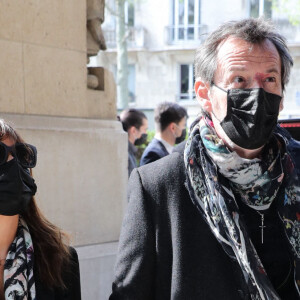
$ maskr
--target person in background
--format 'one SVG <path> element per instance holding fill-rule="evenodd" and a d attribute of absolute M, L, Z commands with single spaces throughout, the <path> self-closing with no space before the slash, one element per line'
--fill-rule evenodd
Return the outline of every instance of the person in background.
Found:
<path fill-rule="evenodd" d="M 135 146 L 140 145 L 146 142 L 147 138 L 148 121 L 146 115 L 142 111 L 132 108 L 125 110 L 121 112 L 120 117 L 119 117 L 122 124 L 123 128 L 128 134 L 128 177 L 129 177 L 133 169 L 137 167 L 136 157 L 137 149 Z"/>
<path fill-rule="evenodd" d="M 271 23 L 260 18 L 227 22 L 212 32 L 197 50 L 195 60 L 195 93 L 202 111 L 201 116 L 192 124 L 185 148 L 151 164 L 135 169 L 129 181 L 128 207 L 121 232 L 111 300 L 128 299 L 172 299 L 289 300 L 300 299 L 300 143 L 294 140 L 289 133 L 278 125 L 278 116 L 283 107 L 284 90 L 288 83 L 293 61 L 285 41 Z"/>
<path fill-rule="evenodd" d="M 155 119 L 156 133 L 154 138 L 146 148 L 142 156 L 140 164 L 141 166 L 150 163 L 170 154 L 173 150 L 174 145 L 181 143 L 185 139 L 186 135 L 186 128 L 187 112 L 185 108 L 173 102 L 163 102 L 158 105 L 155 110 Z"/>
<path fill-rule="evenodd" d="M 34 198 L 37 188 L 33 178 L 31 169 L 35 167 L 37 159 L 37 152 L 35 147 L 25 143 L 15 130 L 6 122 L 0 118 L 0 300 L 11 300 L 15 299 L 22 300 L 42 300 L 46 299 L 61 300 L 81 300 L 79 266 L 76 250 L 68 246 L 68 236 L 45 218 L 39 209 Z"/>

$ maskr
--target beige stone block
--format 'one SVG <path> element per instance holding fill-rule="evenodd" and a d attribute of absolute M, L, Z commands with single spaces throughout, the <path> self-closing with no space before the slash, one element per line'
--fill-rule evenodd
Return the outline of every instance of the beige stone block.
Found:
<path fill-rule="evenodd" d="M 111 72 L 104 68 L 104 91 L 95 90 L 87 89 L 87 106 L 88 116 L 92 118 L 111 119 L 115 120 L 117 116 L 116 111 L 117 111 L 116 106 L 116 86 L 114 78 Z"/>
<path fill-rule="evenodd" d="M 105 0 L 87 0 L 87 19 L 89 20 L 97 18 L 99 18 L 101 21 L 102 24 L 104 21 L 104 16 Z"/>
<path fill-rule="evenodd" d="M 39 205 L 49 220 L 72 234 L 75 245 L 95 244 L 109 242 L 118 240 L 123 214 L 123 206 L 126 201 L 127 173 L 127 136 L 121 128 L 120 122 L 114 121 L 103 121 L 84 119 L 32 116 L 26 115 L 1 115 L 6 119 L 14 123 L 21 135 L 26 141 L 35 145 L 38 151 L 38 162 L 36 167 L 33 171 L 38 186 L 37 199 Z"/>
<path fill-rule="evenodd" d="M 24 0 L 19 1 L 11 0 L 0 0 L 0 38 L 18 41 L 22 41 L 22 34 L 24 15 L 23 7 L 24 3 Z"/>
<path fill-rule="evenodd" d="M 97 78 L 97 84 L 95 87 L 94 84 L 92 89 L 103 91 L 105 90 L 104 83 L 105 79 L 104 78 L 105 75 L 104 74 L 105 72 L 103 67 L 88 67 L 88 80 L 92 76 Z"/>
<path fill-rule="evenodd" d="M 0 40 L 0 106 L 0 112 L 24 113 L 24 86 L 23 73 L 22 50 L 22 44 L 20 43 L 4 40 Z"/>
<path fill-rule="evenodd" d="M 87 82 L 86 59 L 86 55 L 80 52 L 61 49 L 38 46 L 25 44 L 24 49 L 25 91 L 25 112 L 29 114 L 35 114 L 65 116 L 87 117 L 86 106 L 86 89 Z"/>
<path fill-rule="evenodd" d="M 80 50 L 86 52 L 86 0 L 42 0 L 26 0 L 23 5 L 24 24 L 23 27 L 23 40 L 26 42 L 51 46 L 55 47 Z"/>

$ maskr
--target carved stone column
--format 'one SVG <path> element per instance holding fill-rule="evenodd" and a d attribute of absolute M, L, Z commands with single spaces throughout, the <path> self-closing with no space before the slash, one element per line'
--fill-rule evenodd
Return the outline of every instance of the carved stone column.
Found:
<path fill-rule="evenodd" d="M 101 25 L 104 21 L 104 16 L 105 0 L 87 0 L 87 59 L 89 63 L 89 56 L 95 56 L 101 50 L 106 50 L 106 45 L 104 37 L 102 30 Z M 88 67 L 87 76 L 87 84 L 88 88 L 93 89 L 101 89 L 104 84 L 103 77 L 98 77 L 97 74 L 102 74 L 101 71 L 97 72 L 94 67 L 92 71 Z"/>

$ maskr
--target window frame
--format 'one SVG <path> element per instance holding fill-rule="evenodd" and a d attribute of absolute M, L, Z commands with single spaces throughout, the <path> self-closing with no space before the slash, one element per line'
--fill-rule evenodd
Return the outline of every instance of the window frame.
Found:
<path fill-rule="evenodd" d="M 130 27 L 134 27 L 135 25 L 135 8 L 134 3 L 130 3 L 127 1 L 125 1 L 124 4 L 124 10 L 125 24 Z M 133 7 L 133 24 L 130 24 L 129 26 L 129 10 L 131 4 Z"/>
<path fill-rule="evenodd" d="M 171 11 L 172 15 L 172 26 L 174 31 L 173 34 L 173 42 L 178 43 L 176 42 L 185 41 L 192 41 L 199 40 L 200 38 L 199 31 L 199 27 L 201 24 L 201 0 L 194 0 L 194 22 L 193 24 L 189 24 L 189 20 L 188 19 L 189 15 L 188 6 L 190 0 L 176 0 L 172 0 L 172 7 Z M 179 1 L 183 1 L 184 7 L 184 14 L 183 18 L 184 22 L 183 24 L 179 24 Z M 193 38 L 189 38 L 189 29 L 193 29 L 194 30 L 193 34 Z M 181 39 L 179 35 L 180 31 L 183 31 L 183 39 L 182 37 Z"/>
<path fill-rule="evenodd" d="M 182 101 L 184 102 L 189 101 L 193 101 L 195 97 L 194 84 L 195 79 L 194 76 L 194 68 L 193 63 L 178 63 L 178 68 L 177 66 L 178 71 L 177 74 L 178 88 L 177 97 L 176 97 L 178 101 Z M 182 65 L 186 65 L 189 67 L 188 88 L 188 93 L 181 93 L 181 79 L 182 81 L 181 72 L 181 67 Z M 183 97 L 187 97 L 188 98 L 183 98 Z"/>
<path fill-rule="evenodd" d="M 257 0 L 258 2 L 258 16 L 251 16 L 251 0 L 248 0 L 248 15 L 249 17 L 253 17 L 255 18 L 263 16 L 268 17 L 265 14 L 265 1 L 269 1 L 267 0 Z M 272 5 L 270 11 L 271 19 L 272 17 Z"/>

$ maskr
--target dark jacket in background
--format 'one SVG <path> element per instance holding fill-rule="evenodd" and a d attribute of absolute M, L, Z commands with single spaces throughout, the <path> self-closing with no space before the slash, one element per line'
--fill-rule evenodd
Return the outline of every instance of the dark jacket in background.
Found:
<path fill-rule="evenodd" d="M 128 141 L 128 177 L 129 177 L 133 169 L 137 167 L 136 158 L 137 149 L 132 143 Z"/>
<path fill-rule="evenodd" d="M 134 170 L 129 182 L 129 203 L 127 212 L 122 226 L 116 268 L 116 275 L 110 300 L 123 299 L 137 300 L 158 299 L 164 300 L 169 299 L 209 300 L 222 299 L 226 300 L 249 299 L 248 288 L 245 284 L 239 264 L 229 258 L 194 205 L 185 186 L 186 175 L 183 159 L 183 153 L 174 153 L 147 166 Z M 290 139 L 288 147 L 299 173 L 300 159 L 300 144 Z"/>
<path fill-rule="evenodd" d="M 155 161 L 159 159 L 168 155 L 169 155 L 169 153 L 166 149 L 162 142 L 155 138 L 149 143 L 149 144 L 146 148 L 143 154 L 140 162 L 140 166 L 142 166 Z"/>
<path fill-rule="evenodd" d="M 81 295 L 80 278 L 78 257 L 75 249 L 71 247 L 70 249 L 71 253 L 71 260 L 68 266 L 65 267 L 63 271 L 63 279 L 67 289 L 55 288 L 53 289 L 46 286 L 40 281 L 40 278 L 36 268 L 34 268 L 34 275 L 36 291 L 36 299 L 39 300 L 81 300 Z"/>

